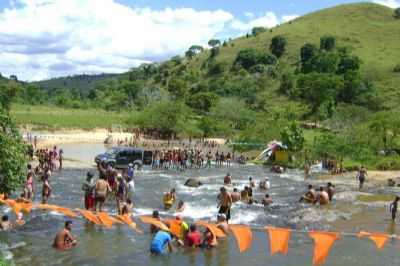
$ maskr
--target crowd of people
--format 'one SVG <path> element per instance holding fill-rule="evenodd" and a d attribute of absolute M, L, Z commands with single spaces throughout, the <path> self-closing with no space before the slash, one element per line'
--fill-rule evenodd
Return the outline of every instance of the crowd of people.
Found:
<path fill-rule="evenodd" d="M 234 152 L 228 152 L 224 153 L 217 150 L 214 154 L 211 150 L 205 151 L 202 149 L 184 149 L 176 148 L 178 149 L 158 150 L 157 149 L 153 151 L 153 158 L 152 169 L 173 169 L 181 171 L 188 169 L 211 168 L 213 162 L 217 166 L 225 166 L 230 167 L 232 164 L 232 162 L 245 163 L 246 159 L 243 155 L 236 157 Z"/>

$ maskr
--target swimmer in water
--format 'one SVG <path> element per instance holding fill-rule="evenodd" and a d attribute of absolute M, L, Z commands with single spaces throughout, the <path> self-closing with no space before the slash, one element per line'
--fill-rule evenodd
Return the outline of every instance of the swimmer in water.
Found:
<path fill-rule="evenodd" d="M 164 201 L 164 208 L 165 210 L 169 210 L 174 204 L 176 200 L 176 191 L 174 187 L 171 191 L 164 194 L 163 203 Z"/>
<path fill-rule="evenodd" d="M 133 204 L 130 198 L 129 197 L 126 201 L 121 204 L 121 209 L 120 211 L 121 215 L 130 214 L 132 213 L 133 208 Z"/>
<path fill-rule="evenodd" d="M 231 185 L 232 181 L 232 175 L 231 177 L 230 173 L 226 173 L 228 174 L 224 177 L 224 184 L 227 185 Z"/>
<path fill-rule="evenodd" d="M 320 187 L 319 192 L 318 191 L 315 203 L 319 203 L 321 205 L 325 205 L 329 204 L 329 196 L 327 192 L 326 191 L 325 192 L 323 187 Z"/>
<path fill-rule="evenodd" d="M 330 182 L 328 182 L 327 185 L 326 190 L 328 194 L 329 197 L 329 201 L 332 201 L 333 200 L 334 192 L 334 188 L 335 186 Z"/>
<path fill-rule="evenodd" d="M 0 223 L 0 230 L 5 231 L 7 231 L 11 229 L 12 228 L 12 224 L 10 223 L 8 215 L 3 215 Z"/>
<path fill-rule="evenodd" d="M 167 246 L 169 251 L 169 253 L 173 252 L 172 239 L 172 237 L 170 233 L 165 231 L 160 230 L 156 227 L 156 231 L 150 246 L 150 251 L 152 255 L 162 255 L 166 253 L 165 250 Z"/>
<path fill-rule="evenodd" d="M 299 202 L 301 202 L 305 201 L 307 203 L 315 203 L 316 199 L 316 194 L 315 189 L 314 191 L 312 184 L 308 185 L 308 191 L 300 198 Z"/>
<path fill-rule="evenodd" d="M 260 189 L 263 190 L 269 190 L 270 188 L 270 182 L 268 177 L 265 177 L 264 179 L 260 181 L 259 186 Z"/>
<path fill-rule="evenodd" d="M 75 237 L 71 234 L 72 228 L 72 221 L 65 221 L 65 226 L 62 230 L 58 232 L 54 240 L 53 247 L 59 250 L 64 250 L 69 249 L 77 245 L 77 241 Z"/>
<path fill-rule="evenodd" d="M 237 188 L 234 188 L 232 194 L 231 192 L 232 203 L 233 203 L 237 202 L 241 200 L 241 195 Z"/>
<path fill-rule="evenodd" d="M 253 177 L 249 177 L 249 184 L 250 188 L 255 188 L 256 187 L 255 182 L 252 178 Z"/>
<path fill-rule="evenodd" d="M 176 210 L 176 212 L 183 212 L 185 210 L 186 206 L 186 205 L 181 199 L 178 203 Z"/>
<path fill-rule="evenodd" d="M 262 199 L 262 203 L 264 206 L 268 206 L 272 204 L 273 202 L 269 194 L 266 194 L 264 198 Z"/>
<path fill-rule="evenodd" d="M 15 222 L 15 223 L 17 226 L 21 226 L 25 224 L 25 220 L 23 218 L 23 214 L 24 213 L 20 212 L 17 214 L 17 218 Z"/>
<path fill-rule="evenodd" d="M 360 170 L 358 172 L 357 177 L 359 181 L 359 190 L 361 191 L 363 187 L 365 181 L 368 175 L 367 176 L 367 171 L 365 167 L 363 166 L 361 166 Z"/>

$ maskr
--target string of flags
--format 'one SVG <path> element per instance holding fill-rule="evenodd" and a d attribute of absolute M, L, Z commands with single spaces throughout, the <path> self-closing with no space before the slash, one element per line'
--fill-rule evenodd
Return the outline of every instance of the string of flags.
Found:
<path fill-rule="evenodd" d="M 322 265 L 328 256 L 331 249 L 336 241 L 342 236 L 355 236 L 359 238 L 363 238 L 367 237 L 375 243 L 378 250 L 383 248 L 388 239 L 393 238 L 400 239 L 398 236 L 374 232 L 370 232 L 362 231 L 357 234 L 319 231 L 303 231 L 267 226 L 263 228 L 268 236 L 270 247 L 270 254 L 274 255 L 279 253 L 286 256 L 288 252 L 288 245 L 292 232 L 307 233 L 314 243 L 313 258 L 313 265 Z M 5 199 L 0 197 L 0 203 L 4 204 L 12 208 L 15 213 L 23 212 L 28 214 L 34 209 L 39 209 L 53 211 L 60 213 L 71 218 L 78 218 L 79 214 L 88 221 L 96 225 L 99 225 L 109 229 L 115 224 L 123 224 L 127 225 L 138 233 L 143 233 L 128 214 L 122 215 L 110 215 L 105 212 L 96 212 L 80 209 L 72 210 L 61 206 L 46 204 L 35 204 L 26 201 L 22 202 L 18 202 L 12 199 Z M 230 224 L 229 229 L 236 241 L 240 254 L 250 249 L 253 239 L 252 228 L 247 225 Z M 180 239 L 184 238 L 181 225 L 182 220 L 172 219 L 162 221 L 148 216 L 139 216 L 140 221 L 145 224 L 150 224 L 155 226 L 174 235 Z M 197 221 L 196 224 L 206 228 L 217 238 L 225 238 L 226 234 L 215 224 L 209 223 L 205 221 Z"/>

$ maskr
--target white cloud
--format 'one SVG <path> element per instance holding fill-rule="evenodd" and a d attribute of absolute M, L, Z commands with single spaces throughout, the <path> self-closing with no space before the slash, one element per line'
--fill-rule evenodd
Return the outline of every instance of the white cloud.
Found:
<path fill-rule="evenodd" d="M 373 2 L 383 5 L 387 6 L 391 8 L 396 8 L 400 7 L 400 1 L 398 0 L 374 0 Z"/>
<path fill-rule="evenodd" d="M 254 13 L 250 12 L 245 12 L 244 15 L 249 18 L 253 18 L 255 16 Z"/>
<path fill-rule="evenodd" d="M 275 26 L 280 23 L 276 15 L 272 12 L 266 12 L 264 15 L 254 19 L 247 22 L 244 22 L 238 19 L 233 20 L 231 23 L 231 28 L 244 32 L 250 30 L 255 27 L 265 27 L 270 28 Z"/>
<path fill-rule="evenodd" d="M 299 15 L 285 15 L 283 16 L 282 17 L 282 21 L 283 23 L 291 21 L 299 17 Z"/>
<path fill-rule="evenodd" d="M 266 12 L 265 14 L 259 17 L 253 19 L 246 22 L 243 21 L 238 19 L 234 19 L 230 24 L 231 29 L 238 30 L 242 34 L 251 30 L 252 28 L 257 27 L 262 27 L 271 28 L 277 26 L 278 24 L 287 22 L 295 19 L 300 16 L 296 15 L 284 15 L 280 18 L 279 18 L 272 12 Z"/>
<path fill-rule="evenodd" d="M 226 24 L 234 18 L 231 14 L 223 10 L 209 11 L 199 11 L 189 8 L 154 10 L 147 8 L 133 8 L 117 3 L 113 0 L 13 0 L 11 7 L 0 12 L 0 71 L 5 75 L 16 74 L 19 78 L 27 80 L 35 80 L 57 76 L 78 73 L 107 72 L 122 72 L 143 62 L 162 60 L 186 50 L 191 44 L 206 44 L 208 40 L 224 30 Z"/>

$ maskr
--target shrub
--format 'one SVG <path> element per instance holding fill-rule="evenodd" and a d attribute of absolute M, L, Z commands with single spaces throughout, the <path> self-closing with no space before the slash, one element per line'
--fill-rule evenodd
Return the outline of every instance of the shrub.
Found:
<path fill-rule="evenodd" d="M 393 68 L 393 72 L 397 72 L 396 73 L 400 72 L 400 64 L 397 65 Z"/>

